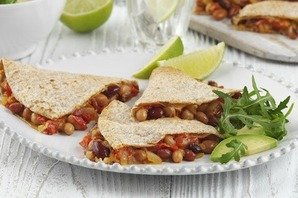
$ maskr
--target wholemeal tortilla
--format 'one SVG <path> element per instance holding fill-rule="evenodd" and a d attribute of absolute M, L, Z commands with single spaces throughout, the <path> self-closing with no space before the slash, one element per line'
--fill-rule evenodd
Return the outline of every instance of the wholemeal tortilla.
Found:
<path fill-rule="evenodd" d="M 298 20 L 298 3 L 296 2 L 280 1 L 263 1 L 257 3 L 248 5 L 242 9 L 238 15 L 234 17 L 232 21 L 235 26 L 239 25 L 242 21 L 255 18 L 264 18 L 275 17 L 283 19 L 288 19 L 296 21 Z"/>
<path fill-rule="evenodd" d="M 150 104 L 169 103 L 177 106 L 181 105 L 195 104 L 200 105 L 214 100 L 219 97 L 212 91 L 215 90 L 219 90 L 225 93 L 231 94 L 236 92 L 239 90 L 229 89 L 224 89 L 216 87 L 212 87 L 205 83 L 197 80 L 183 73 L 179 70 L 172 67 L 159 67 L 153 71 L 150 77 L 148 86 L 145 90 L 143 94 L 136 102 L 132 110 L 133 116 L 137 110 L 143 106 L 150 105 Z"/>
<path fill-rule="evenodd" d="M 165 118 L 154 120 L 150 120 L 142 122 L 138 122 L 134 120 L 131 116 L 130 112 L 130 108 L 125 104 L 119 101 L 113 101 L 104 109 L 99 117 L 98 122 L 98 127 L 100 132 L 103 136 L 109 143 L 113 149 L 118 149 L 127 146 L 142 147 L 146 147 L 153 146 L 157 143 L 162 139 L 168 134 L 194 133 L 199 134 L 213 134 L 222 137 L 215 128 L 211 126 L 207 125 L 195 120 L 183 120 L 176 118 Z"/>
<path fill-rule="evenodd" d="M 32 111 L 50 119 L 56 119 L 68 114 L 75 110 L 76 108 L 81 106 L 94 95 L 105 90 L 109 84 L 119 84 L 123 82 L 131 83 L 136 81 L 129 81 L 125 79 L 81 74 L 76 74 L 57 71 L 52 71 L 35 67 L 30 65 L 26 65 L 21 63 L 2 59 L 4 60 L 0 60 L 0 68 L 4 68 L 5 76 L 14 96 L 19 102 Z"/>

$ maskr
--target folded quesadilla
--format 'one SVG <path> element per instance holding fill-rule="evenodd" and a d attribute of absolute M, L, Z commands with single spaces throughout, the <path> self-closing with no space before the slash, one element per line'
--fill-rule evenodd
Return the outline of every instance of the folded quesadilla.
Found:
<path fill-rule="evenodd" d="M 238 15 L 233 18 L 232 22 L 237 29 L 257 32 L 264 33 L 277 33 L 285 35 L 292 39 L 296 39 L 298 36 L 298 2 L 276 1 L 266 1 L 260 2 L 255 4 L 249 5 L 242 9 Z"/>
<path fill-rule="evenodd" d="M 148 86 L 141 97 L 136 102 L 132 110 L 132 115 L 139 121 L 143 121 L 152 119 L 156 119 L 164 117 L 177 117 L 190 120 L 196 119 L 206 124 L 216 126 L 222 111 L 222 106 L 223 100 L 216 95 L 212 90 L 219 90 L 232 96 L 237 98 L 241 95 L 238 90 L 226 89 L 217 86 L 215 82 L 209 82 L 210 86 L 207 83 L 201 82 L 191 77 L 172 67 L 159 67 L 153 71 L 150 77 Z"/>
<path fill-rule="evenodd" d="M 163 161 L 175 162 L 177 163 L 183 160 L 192 161 L 199 157 L 202 157 L 204 153 L 211 153 L 214 148 L 222 138 L 214 127 L 207 125 L 195 120 L 183 120 L 176 118 L 166 118 L 142 122 L 138 122 L 131 118 L 130 109 L 126 104 L 118 101 L 113 101 L 102 112 L 98 119 L 98 125 L 89 132 L 79 144 L 85 149 L 85 154 L 87 158 L 93 161 L 103 161 L 107 163 L 133 164 L 138 163 L 146 164 L 151 163 L 157 164 Z"/>
<path fill-rule="evenodd" d="M 238 14 L 240 10 L 244 7 L 249 4 L 256 3 L 261 1 L 263 0 L 196 0 L 196 5 L 193 11 L 197 14 L 207 14 L 212 15 L 215 20 L 221 20 L 225 18 L 230 18 Z"/>
<path fill-rule="evenodd" d="M 116 99 L 123 101 L 127 101 L 138 94 L 138 84 L 134 81 L 117 78 L 77 74 L 42 69 L 20 63 L 7 60 L 0 60 L 0 79 L 2 100 L 2 104 L 14 114 L 17 115 L 36 129 L 46 134 L 53 134 L 59 132 L 63 132 L 69 135 L 75 130 L 85 130 L 88 123 L 97 119 L 98 115 L 109 102 Z"/>

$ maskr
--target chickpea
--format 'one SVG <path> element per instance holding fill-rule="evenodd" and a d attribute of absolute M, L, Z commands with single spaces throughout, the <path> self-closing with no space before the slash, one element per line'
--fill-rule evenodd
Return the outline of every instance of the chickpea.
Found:
<path fill-rule="evenodd" d="M 65 123 L 64 128 L 64 133 L 68 135 L 72 135 L 75 129 L 74 126 L 70 123 Z"/>
<path fill-rule="evenodd" d="M 205 116 L 207 115 L 202 112 L 198 112 L 195 114 L 195 118 L 199 121 L 205 124 L 208 124 L 209 120 L 207 116 Z"/>
<path fill-rule="evenodd" d="M 105 95 L 100 93 L 101 94 L 97 94 L 95 97 L 97 104 L 101 106 L 106 106 L 107 104 L 108 106 L 109 100 Z"/>
<path fill-rule="evenodd" d="M 219 9 L 215 10 L 212 14 L 213 18 L 216 20 L 221 20 L 227 17 L 228 13 L 225 9 Z"/>
<path fill-rule="evenodd" d="M 195 114 L 197 111 L 198 105 L 194 104 L 190 104 L 192 105 L 189 105 L 185 108 L 188 110 L 193 114 Z"/>
<path fill-rule="evenodd" d="M 127 85 L 122 85 L 120 88 L 120 89 L 119 93 L 123 101 L 127 101 L 128 100 L 130 95 L 131 95 L 131 87 Z"/>
<path fill-rule="evenodd" d="M 89 160 L 94 161 L 95 156 L 93 152 L 91 151 L 86 151 L 85 156 L 86 154 L 86 156 Z"/>
<path fill-rule="evenodd" d="M 174 107 L 168 106 L 169 107 L 165 107 L 163 108 L 164 114 L 166 117 L 174 117 L 176 115 L 176 111 Z"/>
<path fill-rule="evenodd" d="M 206 8 L 205 9 L 208 14 L 213 14 L 216 10 L 221 9 L 223 8 L 217 3 L 211 2 L 207 4 L 206 3 Z"/>
<path fill-rule="evenodd" d="M 177 149 L 179 150 L 174 151 L 172 155 L 172 160 L 176 163 L 178 163 L 182 161 L 184 156 L 184 151 L 181 149 Z"/>
<path fill-rule="evenodd" d="M 147 110 L 145 109 L 140 109 L 136 111 L 135 116 L 138 122 L 139 121 L 145 121 L 147 118 Z"/>
<path fill-rule="evenodd" d="M 190 120 L 194 119 L 194 115 L 187 109 L 184 109 L 181 114 L 181 118 L 183 119 Z"/>
<path fill-rule="evenodd" d="M 176 144 L 176 143 L 172 135 L 166 135 L 164 139 L 164 142 L 169 145 L 171 146 L 172 145 Z"/>
<path fill-rule="evenodd" d="M 43 124 L 42 120 L 39 120 L 38 117 L 39 115 L 35 113 L 32 113 L 31 116 L 31 122 L 36 125 L 38 125 Z"/>

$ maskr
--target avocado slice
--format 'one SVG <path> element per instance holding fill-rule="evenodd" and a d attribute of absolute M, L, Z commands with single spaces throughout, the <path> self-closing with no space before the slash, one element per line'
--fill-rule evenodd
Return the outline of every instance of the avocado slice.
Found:
<path fill-rule="evenodd" d="M 252 126 L 254 127 L 250 128 L 246 126 L 242 127 L 244 128 L 239 129 L 237 135 L 250 134 L 254 134 L 265 135 L 265 131 L 263 127 L 259 125 L 255 125 L 257 126 Z"/>
<path fill-rule="evenodd" d="M 233 150 L 233 149 L 226 146 L 226 144 L 230 142 L 231 140 L 236 139 L 240 141 L 247 146 L 247 150 L 245 154 L 246 156 L 262 152 L 273 148 L 277 146 L 277 140 L 268 136 L 256 134 L 246 134 L 242 135 L 239 135 L 227 138 L 220 142 L 214 149 L 210 157 L 212 161 L 217 162 L 222 155 L 227 153 Z"/>

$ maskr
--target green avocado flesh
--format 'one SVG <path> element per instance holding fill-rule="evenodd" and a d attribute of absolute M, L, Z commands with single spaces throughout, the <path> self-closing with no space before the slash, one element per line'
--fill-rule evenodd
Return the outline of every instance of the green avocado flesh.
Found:
<path fill-rule="evenodd" d="M 244 128 L 239 129 L 237 134 L 239 135 L 248 134 L 252 134 L 265 135 L 265 131 L 264 131 L 263 127 L 259 126 L 255 126 L 251 128 L 249 128 L 246 126 L 242 127 Z"/>
<path fill-rule="evenodd" d="M 240 135 L 227 138 L 220 142 L 215 148 L 211 154 L 211 160 L 215 162 L 218 162 L 219 158 L 224 154 L 225 154 L 233 150 L 233 149 L 226 146 L 226 144 L 230 142 L 231 140 L 236 139 L 240 141 L 247 146 L 247 150 L 245 154 L 246 156 L 262 152 L 273 148 L 277 146 L 277 140 L 268 136 L 256 134 L 242 134 L 244 135 Z"/>

